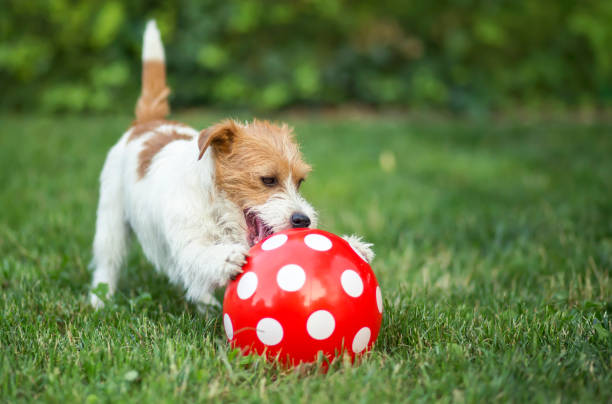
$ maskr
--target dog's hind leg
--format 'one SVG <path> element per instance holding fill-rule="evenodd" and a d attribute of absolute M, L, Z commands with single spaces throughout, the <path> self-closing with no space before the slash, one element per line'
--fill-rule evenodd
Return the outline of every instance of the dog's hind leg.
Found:
<path fill-rule="evenodd" d="M 123 203 L 123 196 L 121 180 L 121 171 L 122 157 L 118 145 L 110 151 L 100 177 L 100 194 L 97 212 L 96 229 L 93 246 L 93 259 L 91 265 L 94 269 L 92 285 L 92 290 L 102 283 L 107 285 L 107 298 L 115 292 L 121 268 L 124 263 L 127 253 L 129 237 L 129 227 L 126 221 Z M 90 303 L 96 308 L 102 307 L 104 303 L 100 296 L 90 293 Z"/>

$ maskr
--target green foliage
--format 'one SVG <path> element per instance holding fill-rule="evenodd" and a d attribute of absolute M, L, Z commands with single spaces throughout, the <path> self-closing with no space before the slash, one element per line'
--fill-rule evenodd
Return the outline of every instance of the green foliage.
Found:
<path fill-rule="evenodd" d="M 99 174 L 106 152 L 133 118 L 126 114 L 83 119 L 79 117 L 0 116 L 4 135 L 0 140 L 0 402 L 143 402 L 329 403 L 479 402 L 612 402 L 612 213 L 610 180 L 612 140 L 610 125 L 476 123 L 414 120 L 388 116 L 347 120 L 322 117 L 289 119 L 314 170 L 302 188 L 307 197 L 321 212 L 321 227 L 337 233 L 360 233 L 375 244 L 376 258 L 373 264 L 385 298 L 383 325 L 375 350 L 359 367 L 336 363 L 326 375 L 285 371 L 254 357 L 243 357 L 226 345 L 220 315 L 203 317 L 134 248 L 115 297 L 98 313 L 88 306 L 89 273 Z M 221 118 L 199 113 L 172 117 L 201 129 Z M 94 292 L 106 296 L 105 284 Z"/>
<path fill-rule="evenodd" d="M 35 1 L 7 0 L 0 18 L 0 87 L 6 89 L 0 107 L 15 109 L 76 110 L 110 110 L 133 105 L 139 85 L 141 35 L 146 19 L 155 18 L 160 25 L 168 54 L 169 76 L 175 106 L 212 105 L 273 109 L 296 104 L 319 105 L 359 102 L 375 105 L 406 105 L 448 107 L 456 111 L 542 103 L 603 106 L 612 104 L 612 2 L 605 0 L 576 1 L 562 0 L 511 0 L 489 1 L 459 0 L 429 1 L 307 0 L 289 2 L 281 0 L 231 0 L 222 2 L 210 0 L 130 1 L 75 1 L 71 0 Z M 109 84 L 99 83 L 90 72 L 115 64 L 117 78 Z"/>

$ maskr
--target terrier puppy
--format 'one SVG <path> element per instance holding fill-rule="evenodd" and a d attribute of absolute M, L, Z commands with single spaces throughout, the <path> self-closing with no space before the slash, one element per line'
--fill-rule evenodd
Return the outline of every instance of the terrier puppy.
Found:
<path fill-rule="evenodd" d="M 299 193 L 299 188 L 311 169 L 303 160 L 291 129 L 285 124 L 279 125 L 257 120 L 247 123 L 225 120 L 199 132 L 181 123 L 164 120 L 170 111 L 167 99 L 169 92 L 165 78 L 165 56 L 159 32 L 154 21 L 149 21 L 144 34 L 143 54 L 142 91 L 136 107 L 136 120 L 109 152 L 100 177 L 100 193 L 93 250 L 93 288 L 102 283 L 108 284 L 108 298 L 115 292 L 120 271 L 126 257 L 130 232 L 136 235 L 146 256 L 158 271 L 166 272 L 171 282 L 185 288 L 187 299 L 202 308 L 219 304 L 213 296 L 214 289 L 226 285 L 229 280 L 240 273 L 250 247 L 275 232 L 291 228 L 316 227 L 317 215 L 314 209 Z M 357 236 L 344 238 L 369 262 L 375 257 L 370 244 L 362 242 Z M 104 302 L 92 292 L 90 299 L 93 306 L 99 309 Z"/>

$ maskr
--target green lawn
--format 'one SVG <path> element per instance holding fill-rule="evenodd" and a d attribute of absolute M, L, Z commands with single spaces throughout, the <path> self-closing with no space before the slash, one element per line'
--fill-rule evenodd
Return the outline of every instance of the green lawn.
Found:
<path fill-rule="evenodd" d="M 375 402 L 583 401 L 612 402 L 612 126 L 603 124 L 478 122 L 409 119 L 398 116 L 351 118 L 312 116 L 284 116 L 296 128 L 306 156 L 315 168 L 303 191 L 321 213 L 321 227 L 336 233 L 360 233 L 375 244 L 377 257 L 373 265 L 385 297 L 384 321 L 376 348 L 359 367 L 336 364 L 326 375 L 285 371 L 258 358 L 242 358 L 226 346 L 220 318 L 201 316 L 163 276 L 155 274 L 135 245 L 114 303 L 98 313 L 88 307 L 89 264 L 97 198 L 97 178 L 107 151 L 131 121 L 130 116 L 48 118 L 4 115 L 0 121 L 0 402 L 24 401 L 77 402 L 183 402 L 206 401 L 313 403 L 338 402 Z M 188 113 L 173 117 L 202 128 L 222 115 Z"/>

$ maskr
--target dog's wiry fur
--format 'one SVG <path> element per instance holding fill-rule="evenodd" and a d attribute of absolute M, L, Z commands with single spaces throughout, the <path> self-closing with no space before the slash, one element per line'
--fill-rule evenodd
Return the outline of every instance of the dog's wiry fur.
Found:
<path fill-rule="evenodd" d="M 292 227 L 292 215 L 299 212 L 309 218 L 311 227 L 316 227 L 317 217 L 315 210 L 299 193 L 299 186 L 311 169 L 304 161 L 291 129 L 286 125 L 278 125 L 256 120 L 244 124 L 231 120 L 224 121 L 199 132 L 183 124 L 164 120 L 169 111 L 163 46 L 155 22 L 149 22 L 144 34 L 142 93 L 136 106 L 136 121 L 109 152 L 100 177 L 100 192 L 93 252 L 93 288 L 101 283 L 107 283 L 109 296 L 115 292 L 120 270 L 124 263 L 130 234 L 135 234 L 146 256 L 158 270 L 166 273 L 172 282 L 184 288 L 188 299 L 200 306 L 218 304 L 212 296 L 213 289 L 225 285 L 230 278 L 239 274 L 250 246 L 271 234 Z M 352 236 L 345 239 L 368 261 L 374 257 L 369 245 Z M 93 293 L 90 300 L 95 307 L 102 307 L 103 301 Z M 273 183 L 263 183 L 265 178 L 273 179 Z"/>

